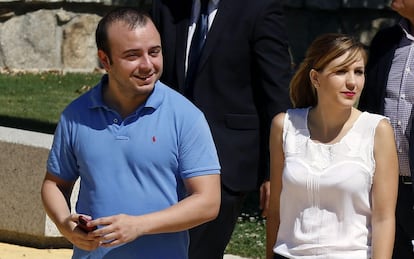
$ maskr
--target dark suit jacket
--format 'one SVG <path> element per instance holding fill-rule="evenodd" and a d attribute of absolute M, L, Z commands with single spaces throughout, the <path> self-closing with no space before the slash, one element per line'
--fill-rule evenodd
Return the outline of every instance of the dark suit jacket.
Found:
<path fill-rule="evenodd" d="M 359 105 L 360 109 L 375 113 L 384 114 L 384 102 L 389 71 L 390 71 L 394 55 L 394 54 L 403 36 L 404 38 L 404 33 L 399 25 L 396 25 L 379 31 L 371 42 L 368 62 L 366 68 L 366 79 L 365 86 L 360 98 Z M 414 128 L 411 126 L 410 133 L 411 131 L 409 142 L 410 171 L 414 172 L 414 146 Z M 412 172 L 412 178 L 414 175 Z"/>
<path fill-rule="evenodd" d="M 287 109 L 290 105 L 288 94 L 288 86 L 291 75 L 291 61 L 280 1 L 274 0 L 221 0 L 212 26 L 208 34 L 206 43 L 199 63 L 192 100 L 205 114 L 210 126 L 217 148 L 222 168 L 222 182 L 228 188 L 234 191 L 249 191 L 257 187 L 264 178 L 263 173 L 268 171 L 268 138 L 270 122 L 274 115 Z M 164 70 L 161 81 L 184 94 L 185 69 L 184 65 L 188 28 L 192 0 L 153 0 L 152 17 L 161 35 L 164 59 Z"/>

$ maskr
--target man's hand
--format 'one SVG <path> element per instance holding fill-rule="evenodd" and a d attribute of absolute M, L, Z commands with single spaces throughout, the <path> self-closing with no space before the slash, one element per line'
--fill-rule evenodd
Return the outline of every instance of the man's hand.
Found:
<path fill-rule="evenodd" d="M 59 228 L 60 232 L 73 244 L 77 247 L 84 250 L 89 251 L 94 250 L 99 247 L 99 238 L 95 237 L 93 234 L 89 234 L 84 231 L 78 226 L 79 218 L 80 214 L 71 214 Z"/>
<path fill-rule="evenodd" d="M 103 227 L 89 233 L 89 235 L 93 235 L 95 238 L 99 239 L 100 246 L 106 247 L 110 247 L 130 242 L 143 235 L 143 231 L 139 226 L 139 217 L 122 214 L 106 217 L 105 217 L 90 221 L 90 226 L 95 226 L 99 225 Z"/>
<path fill-rule="evenodd" d="M 260 208 L 262 211 L 262 217 L 266 217 L 267 215 L 267 211 L 269 206 L 270 190 L 270 181 L 267 181 L 263 182 L 260 188 Z"/>

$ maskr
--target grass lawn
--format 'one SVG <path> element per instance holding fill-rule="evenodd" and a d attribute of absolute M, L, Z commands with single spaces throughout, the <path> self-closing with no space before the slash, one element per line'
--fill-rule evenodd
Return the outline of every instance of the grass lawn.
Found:
<path fill-rule="evenodd" d="M 235 254 L 241 256 L 250 258 L 259 259 L 265 258 L 265 250 L 266 242 L 265 238 L 266 234 L 265 230 L 265 220 L 257 216 L 253 216 L 248 214 L 243 213 L 240 217 L 233 233 L 232 238 L 229 243 L 226 249 L 226 253 L 231 254 Z"/>
<path fill-rule="evenodd" d="M 67 104 L 90 88 L 97 84 L 102 74 L 98 73 L 88 74 L 68 74 L 64 75 L 57 73 L 44 73 L 40 74 L 17 74 L 13 75 L 5 74 L 0 74 L 0 126 L 4 126 L 30 130 L 48 133 L 53 133 L 60 114 Z M 247 201 L 226 251 L 228 253 L 250 258 L 264 258 L 265 250 L 265 221 L 258 216 L 257 208 L 257 194 L 254 193 L 248 197 Z"/>
<path fill-rule="evenodd" d="M 59 118 L 60 113 L 69 102 L 79 96 L 83 90 L 96 84 L 101 76 L 100 74 L 75 74 L 63 75 L 55 73 L 46 73 L 42 74 L 20 74 L 12 75 L 0 74 L 0 113 L 0 125 L 26 129 L 49 133 L 52 133 Z"/>

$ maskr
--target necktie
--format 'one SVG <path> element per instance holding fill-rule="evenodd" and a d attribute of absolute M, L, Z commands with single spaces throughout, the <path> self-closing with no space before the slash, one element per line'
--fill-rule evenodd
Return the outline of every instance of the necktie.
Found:
<path fill-rule="evenodd" d="M 186 78 L 185 83 L 185 91 L 186 89 L 185 95 L 191 98 L 193 89 L 194 79 L 196 74 L 200 56 L 205 43 L 208 30 L 208 0 L 201 0 L 201 4 L 200 13 L 196 24 L 196 28 L 191 42 L 188 59 L 188 65 Z"/>

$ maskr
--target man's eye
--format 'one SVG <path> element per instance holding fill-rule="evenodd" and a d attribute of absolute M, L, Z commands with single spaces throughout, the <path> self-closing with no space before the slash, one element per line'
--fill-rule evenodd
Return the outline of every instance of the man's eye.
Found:
<path fill-rule="evenodd" d="M 136 54 L 127 54 L 126 56 L 125 54 L 125 59 L 131 61 L 138 59 L 138 55 Z"/>
<path fill-rule="evenodd" d="M 149 52 L 150 55 L 154 57 L 159 55 L 160 51 L 161 50 L 153 50 Z"/>

